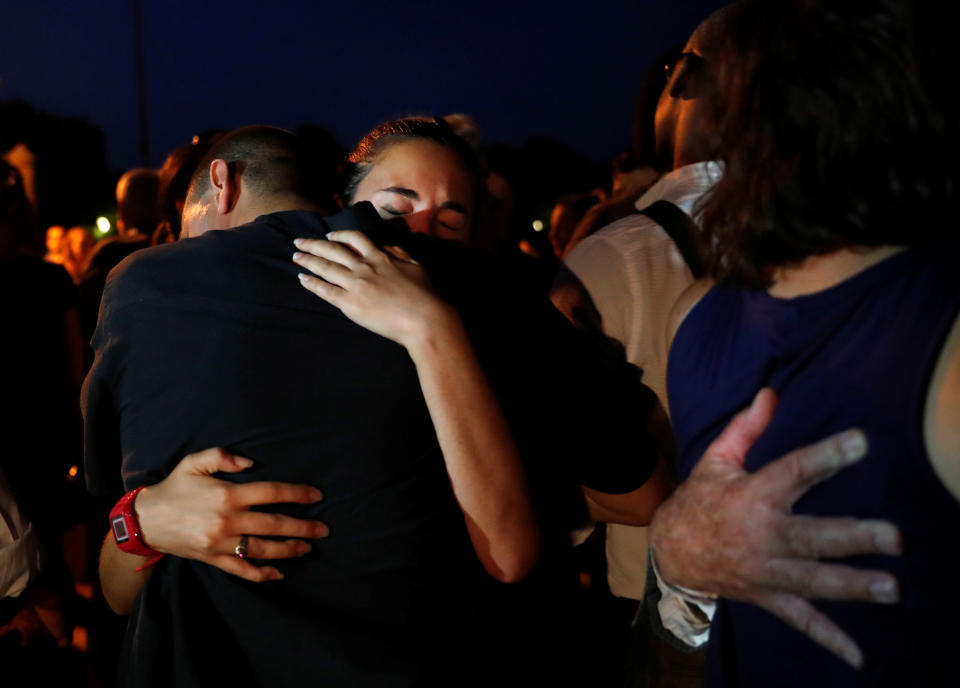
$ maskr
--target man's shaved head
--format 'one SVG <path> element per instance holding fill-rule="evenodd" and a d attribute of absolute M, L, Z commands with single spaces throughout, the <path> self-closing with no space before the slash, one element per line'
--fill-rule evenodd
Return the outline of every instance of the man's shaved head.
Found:
<path fill-rule="evenodd" d="M 218 140 L 200 163 L 192 178 L 187 196 L 187 203 L 194 202 L 203 197 L 210 189 L 209 167 L 214 160 L 221 159 L 230 165 L 232 173 L 241 175 L 246 188 L 260 196 L 294 195 L 310 200 L 318 193 L 317 185 L 313 183 L 313 172 L 301 141 L 292 133 L 276 127 L 255 125 L 241 128 L 228 133 Z"/>
<path fill-rule="evenodd" d="M 191 180 L 182 214 L 183 236 L 193 237 L 211 229 L 226 229 L 242 225 L 264 214 L 285 210 L 305 210 L 322 211 L 322 185 L 317 181 L 315 170 L 301 141 L 292 133 L 275 127 L 256 125 L 235 130 L 218 139 L 199 164 Z"/>

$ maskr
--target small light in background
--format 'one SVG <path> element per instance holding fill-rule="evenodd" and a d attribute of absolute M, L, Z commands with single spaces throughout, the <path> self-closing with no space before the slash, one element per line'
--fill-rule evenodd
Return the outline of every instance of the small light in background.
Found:
<path fill-rule="evenodd" d="M 74 465 L 69 468 L 68 474 L 68 480 L 75 480 L 79 472 L 78 466 Z"/>
<path fill-rule="evenodd" d="M 99 234 L 106 234 L 110 231 L 111 225 L 110 221 L 105 217 L 101 216 L 96 219 L 96 224 L 97 230 Z"/>
<path fill-rule="evenodd" d="M 88 633 L 86 627 L 75 626 L 73 632 L 71 645 L 76 650 L 80 652 L 87 652 L 89 645 Z"/>
<path fill-rule="evenodd" d="M 538 219 L 533 221 L 532 226 L 535 232 L 539 232 L 543 231 L 544 227 L 544 223 Z"/>

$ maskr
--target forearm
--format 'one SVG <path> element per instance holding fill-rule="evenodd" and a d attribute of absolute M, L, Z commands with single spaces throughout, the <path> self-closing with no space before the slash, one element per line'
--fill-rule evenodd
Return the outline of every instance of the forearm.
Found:
<path fill-rule="evenodd" d="M 296 253 L 293 260 L 320 278 L 300 274 L 303 286 L 335 306 L 354 322 L 405 347 L 417 368 L 420 383 L 436 432 L 454 493 L 460 505 L 475 551 L 487 571 L 502 582 L 522 579 L 537 558 L 539 538 L 520 460 L 511 434 L 456 311 L 434 294 L 424 271 L 406 252 L 394 246 L 381 250 L 360 232 L 343 231 L 327 234 L 329 241 L 296 240 L 297 247 L 306 253 Z"/>
<path fill-rule="evenodd" d="M 136 569 L 148 562 L 149 558 L 123 552 L 116 545 L 112 533 L 108 533 L 104 541 L 99 560 L 99 574 L 101 586 L 104 597 L 114 612 L 121 615 L 128 615 L 132 610 L 136 596 L 145 585 L 151 573 L 150 567 L 137 573 Z"/>
<path fill-rule="evenodd" d="M 656 510 L 671 492 L 673 485 L 666 461 L 661 456 L 652 475 L 640 488 L 624 494 L 612 494 L 597 491 L 584 486 L 581 487 L 591 520 L 607 523 L 616 523 L 637 526 L 645 526 L 650 523 Z"/>
<path fill-rule="evenodd" d="M 538 553 L 539 535 L 529 497 L 525 475 L 512 435 L 480 366 L 463 326 L 453 309 L 445 305 L 437 313 L 430 327 L 407 348 L 416 366 L 424 396 L 434 424 L 454 493 L 463 512 L 472 542 L 479 558 L 490 574 L 507 583 L 522 578 L 534 563 Z"/>

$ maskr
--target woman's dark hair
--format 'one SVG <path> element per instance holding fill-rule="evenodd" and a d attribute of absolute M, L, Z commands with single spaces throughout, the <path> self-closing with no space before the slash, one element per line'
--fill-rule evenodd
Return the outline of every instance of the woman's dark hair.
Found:
<path fill-rule="evenodd" d="M 843 0 L 745 0 L 732 7 L 717 40 L 717 109 L 712 119 L 718 128 L 725 173 L 700 210 L 707 264 L 715 278 L 755 286 L 768 286 L 774 268 L 844 247 L 922 244 L 946 235 L 945 210 L 954 190 L 953 158 L 947 153 L 946 118 L 930 97 L 933 89 L 925 88 L 923 59 L 919 59 L 917 26 L 911 4 L 905 0 Z"/>
<path fill-rule="evenodd" d="M 190 182 L 198 165 L 218 138 L 226 132 L 219 130 L 209 130 L 194 136 L 192 142 L 175 148 L 167 157 L 158 174 L 159 186 L 158 194 L 161 214 L 168 224 L 173 240 L 179 239 L 181 231 L 181 213 L 187 194 Z"/>
<path fill-rule="evenodd" d="M 479 208 L 486 179 L 486 172 L 477 154 L 465 139 L 458 135 L 444 119 L 413 116 L 386 122 L 377 127 L 364 136 L 347 158 L 348 164 L 344 189 L 344 195 L 348 204 L 353 202 L 357 187 L 369 172 L 372 166 L 391 145 L 404 141 L 415 140 L 430 141 L 453 151 L 460 159 L 473 180 L 474 198 L 474 206 Z"/>

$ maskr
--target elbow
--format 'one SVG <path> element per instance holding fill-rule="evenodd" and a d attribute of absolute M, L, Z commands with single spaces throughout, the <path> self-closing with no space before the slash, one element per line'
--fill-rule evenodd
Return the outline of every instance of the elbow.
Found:
<path fill-rule="evenodd" d="M 122 596 L 112 594 L 106 589 L 102 589 L 103 597 L 112 611 L 119 616 L 129 616 L 132 611 L 133 601 Z"/>
<path fill-rule="evenodd" d="M 506 583 L 515 583 L 524 579 L 538 561 L 540 550 L 540 532 L 533 515 L 525 509 L 521 509 L 522 516 L 517 517 L 515 512 L 506 515 L 497 520 L 498 526 L 484 531 L 470 516 L 465 516 L 467 530 L 477 558 L 487 573 L 499 582 Z"/>
<path fill-rule="evenodd" d="M 486 572 L 499 582 L 509 584 L 520 582 L 529 574 L 539 558 L 539 535 L 537 529 L 532 527 L 521 535 L 515 538 L 499 552 L 488 550 L 480 556 L 480 560 Z"/>
<path fill-rule="evenodd" d="M 511 584 L 516 583 L 524 579 L 529 570 L 524 571 L 520 569 L 515 570 L 498 572 L 500 573 L 493 575 L 500 583 Z"/>
<path fill-rule="evenodd" d="M 526 578 L 536 562 L 538 553 L 536 547 L 523 552 L 519 552 L 510 557 L 504 557 L 502 561 L 494 562 L 485 566 L 486 571 L 499 582 L 509 584 L 517 583 Z"/>

